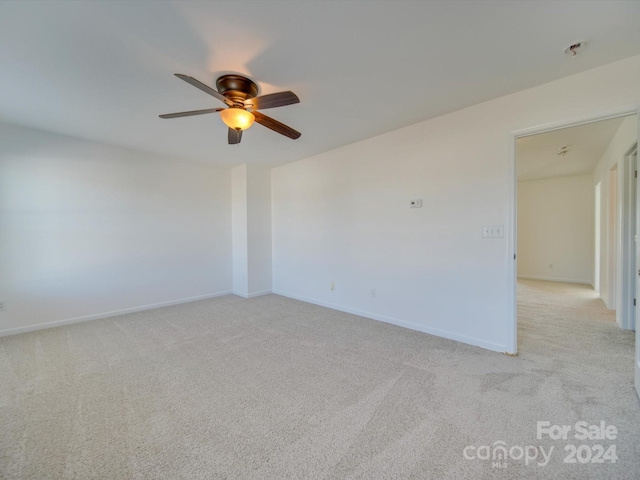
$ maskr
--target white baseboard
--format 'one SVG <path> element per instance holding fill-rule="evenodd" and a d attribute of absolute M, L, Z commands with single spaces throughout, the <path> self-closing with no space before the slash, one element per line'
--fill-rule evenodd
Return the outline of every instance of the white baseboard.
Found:
<path fill-rule="evenodd" d="M 567 283 L 572 283 L 581 284 L 592 285 L 592 281 L 588 281 L 573 279 L 560 278 L 546 277 L 539 276 L 523 275 L 518 275 L 517 278 L 520 279 L 525 279 L 536 280 L 549 281 Z"/>
<path fill-rule="evenodd" d="M 270 290 L 264 290 L 259 292 L 247 293 L 234 291 L 232 292 L 233 294 L 247 299 L 261 296 L 270 294 L 273 292 Z"/>
<path fill-rule="evenodd" d="M 276 290 L 273 290 L 272 293 L 286 297 L 348 313 L 356 315 L 370 319 L 387 323 L 428 334 L 491 350 L 502 353 L 508 352 L 506 346 L 463 335 L 402 320 L 369 312 L 364 311 L 313 299 Z"/>
<path fill-rule="evenodd" d="M 264 290 L 262 291 L 250 293 L 248 294 L 247 298 L 252 298 L 270 294 L 273 292 L 270 290 Z"/>
<path fill-rule="evenodd" d="M 0 337 L 88 321 L 111 317 L 185 303 L 232 294 L 238 295 L 245 298 L 251 298 L 272 293 L 294 299 L 375 320 L 410 329 L 416 331 L 437 336 L 502 353 L 506 351 L 505 346 L 475 338 L 402 320 L 369 312 L 304 297 L 279 291 L 267 290 L 248 294 L 230 291 L 226 291 L 163 302 L 113 311 L 60 320 L 22 327 L 0 330 Z"/>
<path fill-rule="evenodd" d="M 231 294 L 231 291 L 224 291 L 215 293 L 179 299 L 136 307 L 101 313 L 48 322 L 22 327 L 0 330 L 0 337 L 55 327 L 116 316 L 180 304 L 200 300 L 222 296 Z"/>

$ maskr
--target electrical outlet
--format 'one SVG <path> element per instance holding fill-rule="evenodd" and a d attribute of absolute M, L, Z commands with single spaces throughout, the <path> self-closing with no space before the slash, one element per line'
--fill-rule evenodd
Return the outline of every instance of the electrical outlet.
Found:
<path fill-rule="evenodd" d="M 5 303 L 4 301 L 0 301 L 0 311 L 4 311 L 5 309 Z"/>
<path fill-rule="evenodd" d="M 422 200 L 420 199 L 415 199 L 410 201 L 410 207 L 413 208 L 421 208 L 422 206 Z"/>
<path fill-rule="evenodd" d="M 330 290 L 333 290 L 331 291 L 335 290 L 335 283 L 336 282 L 332 281 L 330 283 Z"/>
<path fill-rule="evenodd" d="M 376 297 L 377 293 L 375 288 L 370 290 L 370 296 L 372 297 Z"/>

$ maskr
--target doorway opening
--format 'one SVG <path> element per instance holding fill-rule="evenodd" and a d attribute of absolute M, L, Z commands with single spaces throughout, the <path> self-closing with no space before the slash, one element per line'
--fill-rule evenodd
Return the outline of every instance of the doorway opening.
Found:
<path fill-rule="evenodd" d="M 629 196 L 632 155 L 629 144 L 637 142 L 637 111 L 626 111 L 613 116 L 514 135 L 515 154 L 512 220 L 514 225 L 512 233 L 514 260 L 513 278 L 514 286 L 514 302 L 513 353 L 523 346 L 521 341 L 539 325 L 529 322 L 519 326 L 518 309 L 524 309 L 522 313 L 533 305 L 540 307 L 541 303 L 531 299 L 537 292 L 549 303 L 566 301 L 574 307 L 580 305 L 580 316 L 597 318 L 609 323 L 608 327 L 633 329 L 634 321 L 622 322 L 623 306 L 632 306 L 635 278 L 624 265 L 630 265 L 635 225 L 630 216 L 637 214 L 625 209 L 631 200 L 622 201 L 624 195 Z M 555 324 L 559 329 L 545 332 L 554 336 L 562 331 L 569 337 L 573 329 Z M 528 305 L 516 303 L 522 291 L 527 297 Z M 564 298 L 564 293 L 574 298 Z"/>

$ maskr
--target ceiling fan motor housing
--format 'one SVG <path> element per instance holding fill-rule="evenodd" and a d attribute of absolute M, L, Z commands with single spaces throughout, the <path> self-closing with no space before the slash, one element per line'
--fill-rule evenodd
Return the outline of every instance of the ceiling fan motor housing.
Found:
<path fill-rule="evenodd" d="M 233 74 L 220 76 L 216 81 L 217 90 L 185 74 L 175 73 L 175 76 L 224 103 L 227 108 L 213 108 L 159 115 L 164 119 L 192 116 L 220 112 L 220 117 L 229 128 L 228 133 L 228 144 L 240 144 L 242 131 L 250 127 L 254 121 L 271 130 L 294 140 L 300 137 L 301 133 L 282 123 L 262 113 L 258 110 L 278 107 L 295 104 L 300 102 L 299 98 L 291 91 L 276 92 L 267 95 L 259 96 L 259 88 L 257 84 L 248 78 L 241 75 Z"/>
<path fill-rule="evenodd" d="M 236 75 L 225 75 L 218 78 L 216 82 L 216 88 L 218 92 L 235 102 L 243 102 L 248 99 L 256 97 L 259 92 L 257 84 L 244 76 Z"/>

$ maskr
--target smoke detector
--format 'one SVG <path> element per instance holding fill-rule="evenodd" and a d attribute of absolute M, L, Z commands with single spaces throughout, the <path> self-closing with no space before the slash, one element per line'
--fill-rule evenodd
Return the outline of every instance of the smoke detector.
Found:
<path fill-rule="evenodd" d="M 587 41 L 579 41 L 568 46 L 564 51 L 564 53 L 571 57 L 575 56 L 586 48 L 587 44 Z"/>
<path fill-rule="evenodd" d="M 571 147 L 567 145 L 559 148 L 556 154 L 557 156 L 561 157 L 565 156 L 568 152 L 570 148 Z"/>

